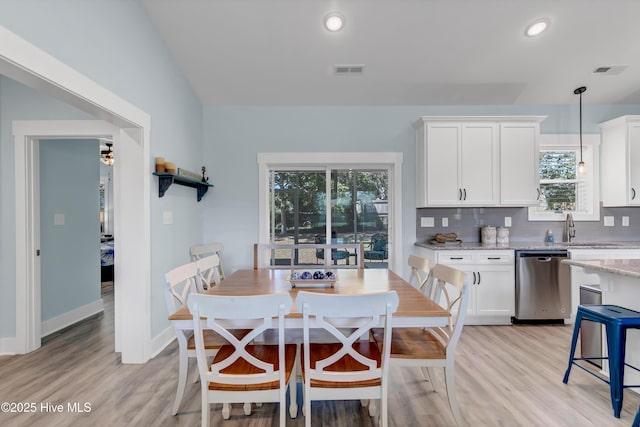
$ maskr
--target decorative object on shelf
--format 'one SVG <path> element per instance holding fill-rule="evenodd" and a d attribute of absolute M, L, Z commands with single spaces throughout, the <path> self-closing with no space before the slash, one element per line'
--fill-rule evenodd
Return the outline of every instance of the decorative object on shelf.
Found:
<path fill-rule="evenodd" d="M 192 179 L 187 177 L 167 172 L 155 172 L 152 174 L 159 177 L 159 197 L 163 197 L 168 188 L 173 184 L 177 184 L 194 188 L 197 190 L 197 201 L 199 202 L 206 193 L 209 187 L 213 187 L 213 185 L 208 183 L 203 182 L 196 179 Z"/>
<path fill-rule="evenodd" d="M 175 163 L 171 162 L 165 162 L 165 170 L 167 173 L 176 174 L 177 171 Z"/>
<path fill-rule="evenodd" d="M 498 227 L 496 230 L 497 235 L 496 236 L 496 244 L 500 246 L 505 246 L 509 244 L 509 229 L 505 227 Z"/>
<path fill-rule="evenodd" d="M 200 176 L 198 173 L 192 172 L 182 168 L 178 168 L 176 174 L 182 176 L 198 181 L 200 180 Z"/>
<path fill-rule="evenodd" d="M 202 182 L 208 182 L 209 178 L 206 175 L 206 167 L 204 166 L 202 166 Z"/>
<path fill-rule="evenodd" d="M 164 172 L 166 171 L 165 166 L 165 161 L 164 157 L 156 157 L 155 162 L 155 172 Z"/>
<path fill-rule="evenodd" d="M 484 245 L 495 245 L 496 243 L 497 234 L 496 227 L 490 226 L 485 226 L 481 228 L 481 243 Z"/>
<path fill-rule="evenodd" d="M 574 90 L 574 94 L 579 95 L 579 123 L 580 129 L 579 127 L 580 149 L 580 161 L 578 165 L 578 175 L 584 175 L 586 171 L 586 167 L 583 158 L 583 154 L 582 131 L 582 94 L 586 91 L 586 87 L 582 86 Z"/>
<path fill-rule="evenodd" d="M 113 144 L 112 142 L 106 142 L 107 150 L 101 150 L 100 158 L 101 162 L 111 167 L 114 163 L 114 154 L 111 148 Z"/>

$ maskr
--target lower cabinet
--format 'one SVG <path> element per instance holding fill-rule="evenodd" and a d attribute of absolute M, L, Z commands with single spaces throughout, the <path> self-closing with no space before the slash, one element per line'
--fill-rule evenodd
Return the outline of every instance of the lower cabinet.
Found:
<path fill-rule="evenodd" d="M 514 254 L 513 250 L 434 250 L 421 247 L 417 247 L 416 254 L 429 259 L 434 263 L 445 264 L 464 272 L 470 289 L 470 297 L 465 324 L 482 325 L 511 324 L 512 318 L 515 314 L 515 277 Z"/>

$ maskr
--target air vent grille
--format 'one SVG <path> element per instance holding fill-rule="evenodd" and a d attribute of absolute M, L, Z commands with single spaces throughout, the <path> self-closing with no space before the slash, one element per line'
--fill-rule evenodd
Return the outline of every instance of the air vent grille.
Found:
<path fill-rule="evenodd" d="M 601 66 L 594 69 L 593 74 L 596 75 L 617 75 L 621 73 L 628 68 L 628 65 L 617 65 L 615 66 Z"/>
<path fill-rule="evenodd" d="M 348 75 L 352 76 L 357 75 L 362 75 L 364 71 L 364 65 L 335 65 L 334 68 L 335 75 Z"/>

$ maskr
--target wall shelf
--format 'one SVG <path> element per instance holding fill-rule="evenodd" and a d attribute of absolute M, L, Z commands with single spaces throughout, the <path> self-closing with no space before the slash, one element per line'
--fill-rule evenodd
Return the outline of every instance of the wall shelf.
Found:
<path fill-rule="evenodd" d="M 168 188 L 173 184 L 177 184 L 190 187 L 195 188 L 197 192 L 197 201 L 199 202 L 206 193 L 209 187 L 213 187 L 213 184 L 211 184 L 168 172 L 156 172 L 152 173 L 159 178 L 159 197 L 163 197 Z"/>

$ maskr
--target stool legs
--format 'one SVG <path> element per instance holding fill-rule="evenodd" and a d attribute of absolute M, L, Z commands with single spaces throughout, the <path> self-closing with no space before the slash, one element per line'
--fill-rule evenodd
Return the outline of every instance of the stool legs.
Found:
<path fill-rule="evenodd" d="M 640 406 L 634 420 L 632 424 L 632 427 L 640 427 Z"/>
<path fill-rule="evenodd" d="M 568 366 L 563 379 L 563 383 L 567 384 L 569 377 L 570 373 L 573 363 L 578 336 L 579 334 L 582 317 L 581 313 L 578 311 L 575 321 L 571 347 L 570 351 L 569 356 Z"/>
<path fill-rule="evenodd" d="M 608 358 L 609 362 L 610 390 L 614 415 L 617 419 L 620 417 L 623 401 L 624 367 L 626 344 L 626 329 L 623 327 L 609 327 L 608 324 L 606 328 L 607 334 L 607 341 L 609 356 Z"/>

